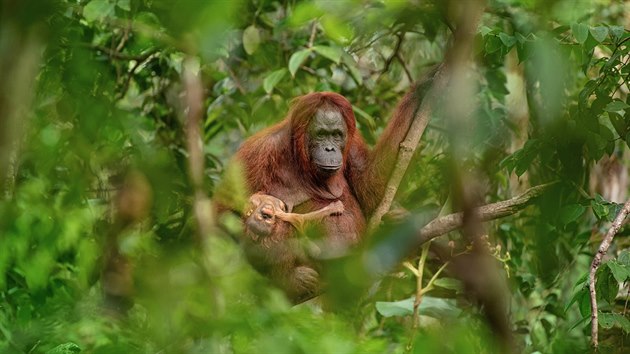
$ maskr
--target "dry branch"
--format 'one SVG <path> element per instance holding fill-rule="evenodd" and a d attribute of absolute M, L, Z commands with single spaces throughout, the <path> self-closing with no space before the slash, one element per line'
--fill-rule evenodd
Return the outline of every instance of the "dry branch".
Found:
<path fill-rule="evenodd" d="M 624 205 L 614 220 L 610 228 L 601 243 L 596 254 L 595 255 L 590 267 L 589 280 L 589 285 L 591 308 L 591 343 L 594 348 L 598 348 L 598 311 L 595 286 L 596 284 L 596 273 L 602 261 L 603 257 L 606 253 L 612 242 L 614 237 L 621 227 L 625 219 L 630 212 L 630 199 Z"/>
<path fill-rule="evenodd" d="M 516 197 L 507 200 L 485 205 L 473 210 L 480 222 L 488 221 L 512 215 L 526 207 L 536 197 L 540 196 L 543 192 L 556 183 L 556 182 L 546 184 L 533 187 Z M 460 212 L 451 214 L 434 219 L 422 228 L 419 233 L 419 244 L 422 244 L 432 239 L 462 227 L 464 224 L 464 212 Z"/>

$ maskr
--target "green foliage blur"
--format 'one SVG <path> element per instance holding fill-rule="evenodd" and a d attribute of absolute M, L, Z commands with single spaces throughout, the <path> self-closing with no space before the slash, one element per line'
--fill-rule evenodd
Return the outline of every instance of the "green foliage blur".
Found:
<path fill-rule="evenodd" d="M 372 258 L 330 264 L 331 295 L 346 308 L 323 312 L 313 303 L 292 307 L 282 293 L 248 265 L 237 243 L 242 228 L 237 216 L 222 215 L 203 248 L 197 241 L 193 207 L 194 188 L 189 181 L 183 64 L 189 58 L 203 85 L 204 190 L 210 198 L 235 198 L 242 190 L 215 190 L 221 180 L 236 181 L 239 176 L 225 167 L 243 139 L 285 117 L 292 98 L 309 92 L 327 90 L 341 93 L 353 104 L 360 132 L 369 144 L 375 144 L 391 112 L 409 86 L 442 58 L 452 42 L 452 25 L 461 14 L 460 1 L 340 0 L 336 1 L 62 0 L 0 0 L 0 353 L 500 353 L 496 335 L 448 267 L 432 283 L 419 308 L 420 326 L 412 323 L 416 278 L 399 257 L 377 276 L 369 272 Z M 511 330 L 515 333 L 515 353 L 576 353 L 589 351 L 590 309 L 586 276 L 595 249 L 623 202 L 608 192 L 613 182 L 627 199 L 630 134 L 630 31 L 630 3 L 611 0 L 489 0 L 475 39 L 470 81 L 474 83 L 475 108 L 467 126 L 455 127 L 467 152 L 462 168 L 476 172 L 485 203 L 513 198 L 529 186 L 560 181 L 524 212 L 485 224 L 496 265 L 506 280 Z M 438 215 L 451 201 L 451 123 L 439 110 L 432 119 L 397 196 L 397 203 L 416 217 L 410 223 L 385 225 L 378 243 L 366 255 L 393 249 L 423 223 Z M 628 292 L 630 276 L 630 230 L 622 229 L 598 274 L 601 350 L 617 354 L 630 351 Z M 103 297 L 104 278 L 112 271 L 130 270 L 133 279 L 113 279 L 112 292 L 131 290 L 133 301 L 125 315 Z M 602 159 L 615 162 L 622 183 L 607 179 L 613 172 L 596 174 Z M 424 277 L 425 286 L 443 264 L 430 254 Z M 453 232 L 440 239 L 466 250 L 461 234 Z"/>

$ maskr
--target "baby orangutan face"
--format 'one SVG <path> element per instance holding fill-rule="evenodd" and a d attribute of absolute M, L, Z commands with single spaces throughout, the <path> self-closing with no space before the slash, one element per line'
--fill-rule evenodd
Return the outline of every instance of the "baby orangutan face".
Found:
<path fill-rule="evenodd" d="M 247 228 L 251 233 L 255 241 L 260 237 L 267 237 L 273 232 L 276 225 L 280 220 L 278 219 L 277 214 L 286 213 L 287 208 L 284 202 L 279 199 L 269 195 L 261 193 L 255 193 L 250 197 L 248 210 L 245 214 L 246 218 L 245 223 Z"/>

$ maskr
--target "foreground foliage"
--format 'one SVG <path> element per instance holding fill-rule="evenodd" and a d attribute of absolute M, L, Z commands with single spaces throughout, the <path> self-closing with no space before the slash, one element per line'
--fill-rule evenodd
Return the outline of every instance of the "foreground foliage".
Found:
<path fill-rule="evenodd" d="M 0 16 L 0 188 L 0 351 L 21 353 L 216 352 L 322 353 L 411 352 L 498 353 L 497 337 L 452 271 L 426 252 L 405 266 L 400 258 L 393 269 L 372 279 L 368 260 L 331 265 L 331 295 L 343 309 L 323 314 L 307 304 L 294 307 L 246 263 L 236 242 L 242 226 L 235 216 L 224 216 L 203 248 L 196 239 L 192 205 L 193 188 L 188 180 L 183 70 L 191 70 L 201 78 L 204 87 L 203 150 L 205 154 L 204 189 L 213 198 L 243 198 L 242 191 L 215 188 L 221 179 L 234 181 L 239 176 L 224 169 L 238 145 L 251 134 L 283 118 L 293 97 L 316 90 L 339 91 L 353 104 L 360 131 L 368 143 L 374 144 L 392 109 L 413 80 L 442 59 L 452 34 L 449 26 L 458 17 L 457 1 L 304 1 L 177 1 L 104 0 L 36 2 L 3 0 Z M 381 255 L 427 221 L 449 209 L 454 196 L 452 161 L 463 161 L 462 169 L 474 171 L 470 186 L 488 203 L 516 196 L 528 186 L 560 181 L 524 212 L 486 224 L 487 241 L 496 267 L 505 279 L 507 303 L 517 352 L 572 353 L 588 351 L 590 309 L 586 274 L 596 246 L 623 201 L 610 191 L 613 180 L 597 174 L 594 164 L 604 158 L 626 168 L 630 131 L 628 88 L 630 45 L 626 4 L 604 0 L 594 2 L 490 0 L 474 42 L 474 64 L 463 79 L 474 83 L 475 108 L 464 127 L 448 121 L 448 96 L 434 116 L 396 198 L 399 204 L 412 212 L 411 222 L 386 225 L 365 253 Z M 630 269 L 628 230 L 622 230 L 598 276 L 601 348 L 607 352 L 626 352 L 630 327 L 627 306 Z M 135 304 L 124 317 L 103 305 L 101 272 L 112 244 L 132 262 Z M 417 275 L 424 273 L 424 295 L 418 309 L 420 325 L 415 326 L 414 305 Z M 465 255 L 468 246 L 457 231 L 440 240 Z M 627 197 L 627 184 L 620 183 L 621 196 Z"/>

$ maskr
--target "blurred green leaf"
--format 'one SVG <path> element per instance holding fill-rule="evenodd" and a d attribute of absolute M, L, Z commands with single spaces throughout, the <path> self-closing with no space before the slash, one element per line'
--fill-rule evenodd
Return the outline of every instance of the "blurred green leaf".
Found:
<path fill-rule="evenodd" d="M 130 2 L 130 0 L 117 0 L 117 1 L 116 5 L 123 10 L 127 11 L 131 11 Z"/>
<path fill-rule="evenodd" d="M 321 55 L 331 60 L 337 64 L 339 64 L 344 50 L 338 47 L 328 46 L 314 46 L 313 49 L 314 50 Z"/>
<path fill-rule="evenodd" d="M 81 348 L 77 345 L 74 343 L 70 342 L 68 343 L 62 344 L 55 347 L 45 352 L 45 354 L 72 354 L 79 353 L 81 352 Z"/>
<path fill-rule="evenodd" d="M 88 22 L 102 21 L 105 18 L 110 16 L 114 13 L 114 9 L 116 5 L 114 1 L 108 0 L 92 0 L 84 6 L 83 11 L 83 15 Z"/>

